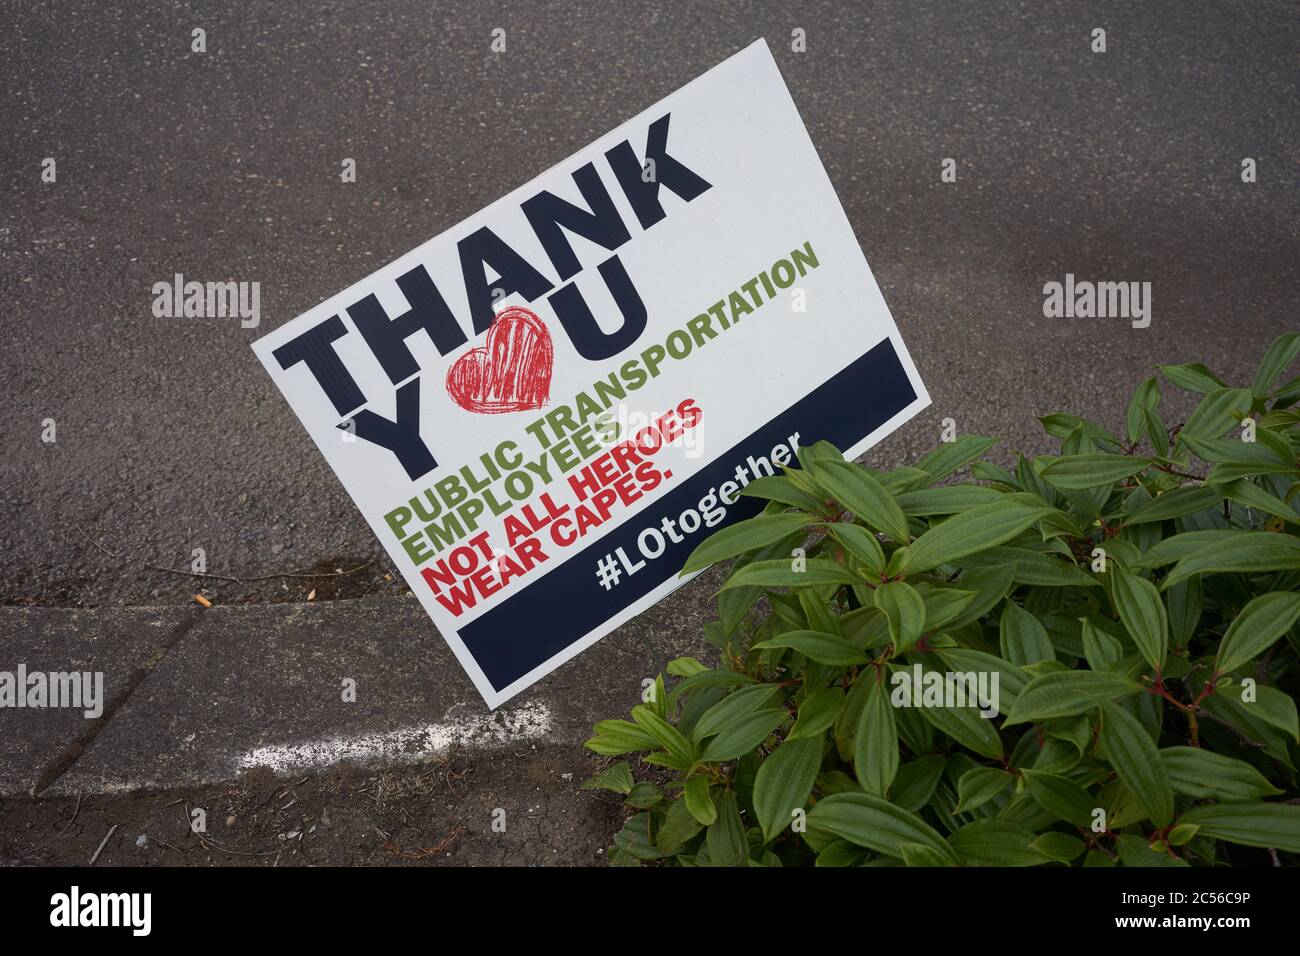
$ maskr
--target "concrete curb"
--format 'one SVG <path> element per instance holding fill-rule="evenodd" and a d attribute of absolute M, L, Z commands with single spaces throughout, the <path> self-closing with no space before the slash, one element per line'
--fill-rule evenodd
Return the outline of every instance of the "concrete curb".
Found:
<path fill-rule="evenodd" d="M 369 767 L 418 763 L 454 747 L 496 750 L 525 749 L 534 744 L 579 745 L 599 719 L 624 715 L 639 699 L 643 680 L 675 655 L 707 656 L 712 649 L 702 635 L 709 584 L 699 578 L 495 712 L 489 712 L 430 621 L 414 599 L 381 598 L 320 603 L 192 608 L 0 609 L 0 626 L 8 637 L 0 670 L 103 671 L 105 713 L 87 720 L 80 709 L 0 709 L 5 747 L 0 754 L 0 796 L 26 794 L 62 795 L 166 789 L 227 781 L 258 765 L 282 774 L 321 769 L 343 762 Z M 345 700 L 344 681 L 355 681 L 355 700 Z"/>

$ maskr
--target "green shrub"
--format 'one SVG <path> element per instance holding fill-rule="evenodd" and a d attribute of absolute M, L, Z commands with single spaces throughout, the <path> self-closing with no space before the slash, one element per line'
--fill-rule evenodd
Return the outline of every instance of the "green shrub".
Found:
<path fill-rule="evenodd" d="M 602 720 L 585 746 L 604 756 L 639 754 L 638 781 L 626 760 L 611 764 L 584 785 L 622 793 L 632 812 L 608 853 L 613 864 L 748 865 L 1148 865 L 1269 864 L 1300 853 L 1296 684 L 1300 629 L 1300 518 L 1293 506 L 1300 488 L 1300 378 L 1275 384 L 1300 350 L 1300 333 L 1274 341 L 1250 387 L 1229 387 L 1202 365 L 1162 366 L 1164 380 L 1202 396 L 1185 423 L 1170 429 L 1160 417 L 1158 378 L 1141 383 L 1128 407 L 1122 438 L 1074 414 L 1052 414 L 1041 420 L 1061 454 L 1020 459 L 1013 474 L 980 458 L 995 441 L 971 435 L 942 445 L 912 466 L 882 473 L 848 462 L 825 442 L 799 450 L 799 467 L 750 483 L 744 493 L 768 501 L 761 515 L 721 530 L 699 545 L 683 573 L 734 558 L 707 635 L 720 651 L 720 667 L 675 659 L 627 720 Z M 969 465 L 971 482 L 942 484 Z"/>

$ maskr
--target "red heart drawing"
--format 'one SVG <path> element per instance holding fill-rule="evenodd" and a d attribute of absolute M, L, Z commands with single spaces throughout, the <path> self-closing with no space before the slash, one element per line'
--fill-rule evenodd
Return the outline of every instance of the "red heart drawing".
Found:
<path fill-rule="evenodd" d="M 491 326 L 484 346 L 472 349 L 454 362 L 447 374 L 446 387 L 452 399 L 461 407 L 471 412 L 492 414 L 540 408 L 548 401 L 553 361 L 553 348 L 549 331 L 536 314 L 525 308 L 511 306 L 498 313 Z"/>

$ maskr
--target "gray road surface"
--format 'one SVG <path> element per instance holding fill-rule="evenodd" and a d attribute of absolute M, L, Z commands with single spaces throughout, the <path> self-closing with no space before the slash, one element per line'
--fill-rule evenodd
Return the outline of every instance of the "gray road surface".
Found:
<path fill-rule="evenodd" d="M 871 455 L 888 466 L 924 452 L 950 416 L 962 431 L 1005 435 L 1009 449 L 1046 450 L 1034 416 L 1065 407 L 1115 423 L 1131 390 L 1158 362 L 1205 361 L 1229 379 L 1245 379 L 1267 341 L 1296 323 L 1297 18 L 1291 2 L 1150 2 L 634 3 L 226 2 L 94 4 L 59 1 L 7 5 L 0 15 L 0 189 L 0 289 L 7 343 L 1 351 L 0 600 L 80 605 L 186 603 L 196 582 L 142 566 L 188 567 L 193 547 L 205 548 L 210 569 L 240 578 L 369 559 L 381 549 L 247 347 L 248 343 L 531 177 L 761 35 L 769 41 L 935 403 Z M 1065 276 L 1153 282 L 1154 323 L 1140 331 L 1119 320 L 1042 318 L 1042 284 Z M 190 278 L 261 282 L 263 327 L 244 330 L 235 319 L 155 319 L 149 288 L 179 272 Z M 217 601 L 306 596 L 307 583 L 213 583 Z M 358 183 L 339 182 L 343 156 L 358 160 Z M 1259 182 L 1241 183 L 1240 160 L 1257 159 Z M 942 158 L 957 159 L 958 182 L 940 183 Z M 1090 31 L 1107 29 L 1108 52 L 1090 52 Z M 57 183 L 40 182 L 42 158 L 57 159 Z M 207 30 L 207 53 L 190 52 L 190 30 Z M 506 29 L 507 52 L 489 52 L 494 27 Z M 43 419 L 57 421 L 57 443 L 40 442 Z M 791 52 L 792 29 L 807 31 L 807 53 Z"/>

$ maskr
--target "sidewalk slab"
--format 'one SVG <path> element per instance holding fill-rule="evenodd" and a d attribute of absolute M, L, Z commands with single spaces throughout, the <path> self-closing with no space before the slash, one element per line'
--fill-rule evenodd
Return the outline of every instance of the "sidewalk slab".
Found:
<path fill-rule="evenodd" d="M 414 764 L 455 747 L 523 751 L 534 745 L 581 745 L 596 720 L 626 715 L 659 665 L 684 654 L 707 658 L 712 649 L 702 634 L 711 584 L 704 576 L 612 634 L 495 712 L 490 712 L 414 598 L 381 598 L 320 603 L 217 607 L 205 611 L 65 774 L 49 787 L 48 795 L 172 788 L 231 780 L 252 767 L 267 766 L 278 774 L 313 771 L 339 763 L 373 766 Z M 355 700 L 347 699 L 345 680 L 355 683 Z"/>
<path fill-rule="evenodd" d="M 83 707 L 0 707 L 0 796 L 28 793 L 44 775 L 52 775 L 76 757 L 78 749 L 111 722 L 111 714 L 201 611 L 198 607 L 65 609 L 25 607 L 0 609 L 0 670 L 16 676 L 22 664 L 28 673 L 81 672 L 102 673 L 102 716 L 86 718 Z"/>

